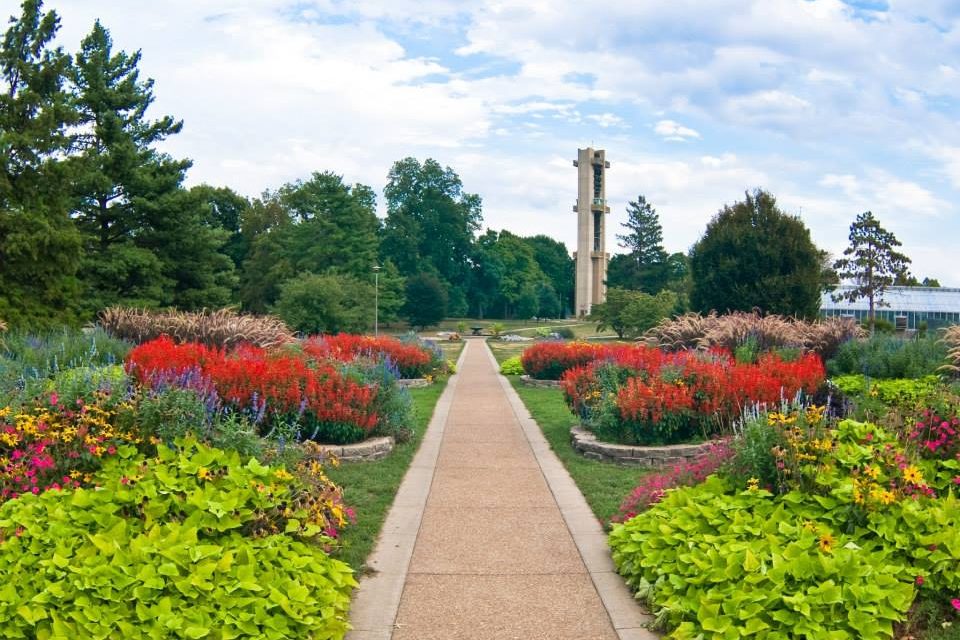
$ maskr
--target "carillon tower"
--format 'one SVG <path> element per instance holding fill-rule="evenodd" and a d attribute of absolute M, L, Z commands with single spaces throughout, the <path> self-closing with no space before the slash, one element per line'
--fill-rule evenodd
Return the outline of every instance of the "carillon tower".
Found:
<path fill-rule="evenodd" d="M 572 210 L 577 213 L 578 234 L 577 249 L 574 255 L 576 267 L 575 310 L 578 317 L 589 315 L 592 305 L 605 302 L 606 294 L 605 282 L 609 257 L 605 249 L 605 219 L 610 210 L 606 205 L 606 170 L 611 166 L 605 159 L 605 150 L 578 149 L 578 158 L 572 162 L 578 169 L 578 199 Z"/>

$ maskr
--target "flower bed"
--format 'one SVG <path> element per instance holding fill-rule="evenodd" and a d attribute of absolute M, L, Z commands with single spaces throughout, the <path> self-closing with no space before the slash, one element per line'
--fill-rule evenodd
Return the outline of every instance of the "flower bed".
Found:
<path fill-rule="evenodd" d="M 281 353 L 271 353 L 256 347 L 244 346 L 232 351 L 192 343 L 176 344 L 168 338 L 163 337 L 143 344 L 132 350 L 127 359 L 128 371 L 142 384 L 153 386 L 167 384 L 195 370 L 202 381 L 210 380 L 219 401 L 237 411 L 253 417 L 264 434 L 284 423 L 296 423 L 302 438 L 339 443 L 361 440 L 378 425 L 374 399 L 377 387 L 350 379 L 331 364 L 324 362 L 310 366 L 305 358 Z"/>
<path fill-rule="evenodd" d="M 789 363 L 773 353 L 764 355 L 754 364 L 737 363 L 728 353 L 691 351 L 669 354 L 655 348 L 639 345 L 609 350 L 602 359 L 570 369 L 562 376 L 562 385 L 568 405 L 600 439 L 627 444 L 668 444 L 682 442 L 696 436 L 710 436 L 729 426 L 745 407 L 758 403 L 777 403 L 783 398 L 791 398 L 800 391 L 813 393 L 824 381 L 823 365 L 817 356 L 808 353 Z"/>
<path fill-rule="evenodd" d="M 559 380 L 566 371 L 575 367 L 582 366 L 602 357 L 610 350 L 608 346 L 578 342 L 560 342 L 548 341 L 535 344 L 524 350 L 521 359 L 523 370 L 534 379 L 551 380 Z"/>
<path fill-rule="evenodd" d="M 185 637 L 276 638 L 309 637 L 342 638 L 346 632 L 350 592 L 356 584 L 349 566 L 326 555 L 322 523 L 315 518 L 326 497 L 304 486 L 283 468 L 272 468 L 184 440 L 177 451 L 161 446 L 158 459 L 145 459 L 127 445 L 95 477 L 97 488 L 27 495 L 0 505 L 0 576 L 6 592 L 0 603 L 0 624 L 6 637 L 45 638 Z"/>
<path fill-rule="evenodd" d="M 306 354 L 319 359 L 332 359 L 349 362 L 361 357 L 368 357 L 380 361 L 387 361 L 398 369 L 398 377 L 405 379 L 417 379 L 442 372 L 444 363 L 442 354 L 436 346 L 417 339 L 402 341 L 390 336 L 375 337 L 342 333 L 335 335 L 310 337 L 303 344 L 303 349 Z"/>
<path fill-rule="evenodd" d="M 960 623 L 960 504 L 954 494 L 960 480 L 956 408 L 925 411 L 912 430 L 901 436 L 874 423 L 830 420 L 822 407 L 785 407 L 748 418 L 725 463 L 714 467 L 717 474 L 694 487 L 650 476 L 623 505 L 620 521 L 609 534 L 615 564 L 640 599 L 647 601 L 669 638 L 719 637 L 880 638 L 900 637 L 927 637 L 921 615 L 936 620 L 936 633 Z M 926 613 L 916 614 L 919 601 Z"/>

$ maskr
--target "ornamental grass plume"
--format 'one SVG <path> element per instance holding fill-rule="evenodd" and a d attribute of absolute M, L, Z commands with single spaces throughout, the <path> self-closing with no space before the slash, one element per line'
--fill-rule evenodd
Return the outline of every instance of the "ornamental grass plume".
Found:
<path fill-rule="evenodd" d="M 229 309 L 195 312 L 165 311 L 111 307 L 100 312 L 97 320 L 103 329 L 115 337 L 141 344 L 167 334 L 178 343 L 193 342 L 215 347 L 230 347 L 244 343 L 266 348 L 280 346 L 294 341 L 294 335 L 281 319 L 271 316 L 257 316 L 237 313 Z"/>
<path fill-rule="evenodd" d="M 960 374 L 960 325 L 954 325 L 945 329 L 943 336 L 940 341 L 946 345 L 948 349 L 948 357 L 949 363 L 942 366 L 940 370 L 946 371 L 955 374 Z"/>
<path fill-rule="evenodd" d="M 797 348 L 818 354 L 825 360 L 833 356 L 840 344 L 848 340 L 865 336 L 863 329 L 850 318 L 834 318 L 813 322 L 776 315 L 762 315 L 757 312 L 735 312 L 719 316 L 712 312 L 707 317 L 693 312 L 671 319 L 666 319 L 645 333 L 644 342 L 672 351 L 719 348 L 733 352 L 746 343 L 753 342 L 760 353 L 777 348 Z M 957 339 L 960 346 L 960 332 Z"/>

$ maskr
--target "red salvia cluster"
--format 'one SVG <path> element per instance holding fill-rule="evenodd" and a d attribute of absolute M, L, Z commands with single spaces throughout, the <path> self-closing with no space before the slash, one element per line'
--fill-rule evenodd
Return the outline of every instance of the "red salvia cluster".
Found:
<path fill-rule="evenodd" d="M 775 404 L 784 398 L 792 398 L 799 390 L 813 394 L 824 380 L 825 372 L 819 356 L 808 354 L 788 363 L 775 354 L 763 355 L 756 364 L 737 363 L 728 353 L 690 351 L 668 354 L 651 347 L 637 346 L 610 350 L 599 360 L 568 370 L 562 377 L 561 383 L 568 403 L 574 412 L 583 415 L 601 399 L 600 382 L 597 377 L 597 369 L 610 363 L 626 372 L 625 380 L 616 390 L 616 401 L 621 419 L 633 421 L 658 422 L 667 417 L 687 416 L 693 419 L 716 419 L 727 422 L 740 414 L 744 407 L 757 403 Z"/>
<path fill-rule="evenodd" d="M 176 344 L 166 336 L 139 345 L 127 357 L 127 370 L 142 383 L 148 385 L 162 373 L 181 373 L 196 368 L 213 383 L 222 401 L 234 408 L 257 418 L 300 416 L 308 414 L 319 423 L 349 424 L 368 432 L 376 426 L 378 417 L 373 408 L 377 387 L 360 384 L 344 376 L 328 362 L 309 363 L 305 357 L 282 353 L 273 353 L 261 348 L 245 345 L 230 351 L 193 343 Z"/>
<path fill-rule="evenodd" d="M 360 356 L 369 356 L 376 360 L 388 360 L 396 366 L 402 378 L 418 378 L 430 373 L 431 356 L 426 350 L 414 344 L 406 344 L 395 338 L 388 336 L 375 337 L 342 333 L 337 335 L 323 336 L 314 336 L 306 340 L 303 346 L 304 352 L 314 358 L 323 359 L 331 358 L 342 361 L 349 362 Z"/>
<path fill-rule="evenodd" d="M 534 379 L 559 380 L 566 371 L 604 357 L 613 351 L 610 346 L 593 344 L 582 342 L 540 342 L 524 350 L 521 359 L 524 371 Z"/>

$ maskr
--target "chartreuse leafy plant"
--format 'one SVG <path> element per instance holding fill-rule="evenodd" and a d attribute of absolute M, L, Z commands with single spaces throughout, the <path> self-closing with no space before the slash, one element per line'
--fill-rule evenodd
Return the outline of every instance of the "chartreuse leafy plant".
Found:
<path fill-rule="evenodd" d="M 778 501 L 767 491 L 756 489 L 735 493 L 724 480 L 714 475 L 705 484 L 670 492 L 665 499 L 644 514 L 612 529 L 610 536 L 614 562 L 639 597 L 651 604 L 659 624 L 672 630 L 668 637 L 677 639 L 712 638 L 760 638 L 859 639 L 890 638 L 893 622 L 903 619 L 915 595 L 914 575 L 889 551 L 878 545 L 870 549 L 861 547 L 853 539 L 809 517 L 823 508 L 796 492 Z"/>
<path fill-rule="evenodd" d="M 146 460 L 126 445 L 96 476 L 98 488 L 24 496 L 0 505 L 0 624 L 4 637 L 58 640 L 82 638 L 201 638 L 219 640 L 242 638 L 342 638 L 346 632 L 350 590 L 356 585 L 348 565 L 329 557 L 322 546 L 330 542 L 311 521 L 311 504 L 297 498 L 301 487 L 289 472 L 185 440 L 176 451 L 161 446 L 157 459 Z"/>
<path fill-rule="evenodd" d="M 524 374 L 524 369 L 520 356 L 513 356 L 503 361 L 500 366 L 500 373 L 503 375 L 510 375 L 514 376 Z"/>
<path fill-rule="evenodd" d="M 714 476 L 699 486 L 669 491 L 659 504 L 612 530 L 609 538 L 617 568 L 642 599 L 650 603 L 660 624 L 671 631 L 670 638 L 891 638 L 894 623 L 903 621 L 920 589 L 942 603 L 960 602 L 960 503 L 953 493 L 960 480 L 957 459 L 916 459 L 894 436 L 873 424 L 844 420 L 826 434 L 795 433 L 796 425 L 769 424 L 771 428 L 786 428 L 786 444 L 775 448 L 788 463 L 776 473 L 793 472 L 773 482 L 781 496 L 760 489 L 758 477 L 740 483 L 735 475 Z"/>

